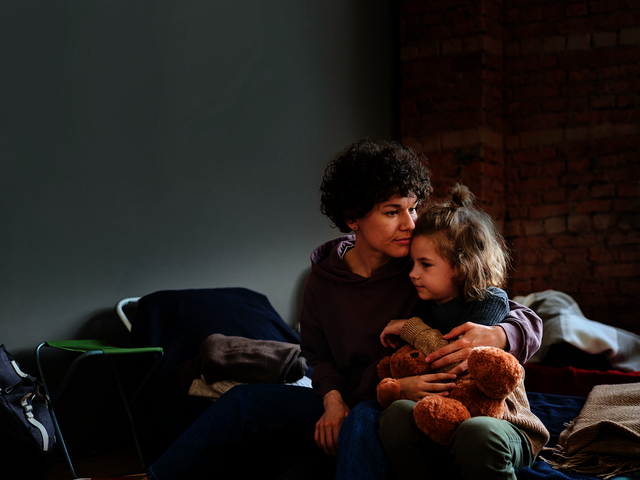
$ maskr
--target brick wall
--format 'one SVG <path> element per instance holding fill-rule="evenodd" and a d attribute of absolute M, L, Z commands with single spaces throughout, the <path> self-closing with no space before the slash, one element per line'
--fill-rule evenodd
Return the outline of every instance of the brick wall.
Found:
<path fill-rule="evenodd" d="M 467 184 L 496 219 L 513 248 L 514 270 L 509 288 L 510 297 L 548 289 L 561 290 L 574 297 L 588 318 L 640 333 L 640 310 L 635 304 L 640 295 L 640 47 L 640 0 L 560 1 L 516 0 L 506 1 L 406 0 L 401 2 L 401 140 L 428 155 L 435 176 L 436 195 L 457 180 Z"/>

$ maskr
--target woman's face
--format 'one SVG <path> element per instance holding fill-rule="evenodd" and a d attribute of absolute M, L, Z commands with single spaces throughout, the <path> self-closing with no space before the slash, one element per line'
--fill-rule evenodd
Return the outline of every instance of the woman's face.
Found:
<path fill-rule="evenodd" d="M 448 261 L 442 258 L 439 254 L 435 244 L 429 236 L 420 235 L 413 239 L 410 248 L 411 254 L 414 264 L 410 277 L 417 290 L 419 297 L 423 300 L 434 300 L 437 305 L 443 304 L 455 298 L 456 294 L 456 289 L 453 283 L 455 273 Z"/>
<path fill-rule="evenodd" d="M 387 200 L 377 204 L 364 218 L 347 223 L 356 233 L 356 246 L 361 252 L 384 257 L 400 258 L 408 255 L 411 238 L 417 216 L 417 200 L 415 196 L 404 197 L 397 194 Z"/>

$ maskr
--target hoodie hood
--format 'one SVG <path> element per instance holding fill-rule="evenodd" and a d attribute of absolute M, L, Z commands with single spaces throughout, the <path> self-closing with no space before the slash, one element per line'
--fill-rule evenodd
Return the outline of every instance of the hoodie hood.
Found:
<path fill-rule="evenodd" d="M 317 274 L 332 281 L 340 283 L 362 284 L 363 286 L 367 286 L 374 282 L 401 274 L 404 272 L 408 275 L 411 262 L 410 256 L 390 259 L 386 264 L 381 267 L 369 278 L 365 278 L 350 271 L 344 260 L 344 256 L 347 251 L 355 245 L 355 235 L 346 235 L 329 241 L 316 248 L 311 255 L 312 271 Z"/>

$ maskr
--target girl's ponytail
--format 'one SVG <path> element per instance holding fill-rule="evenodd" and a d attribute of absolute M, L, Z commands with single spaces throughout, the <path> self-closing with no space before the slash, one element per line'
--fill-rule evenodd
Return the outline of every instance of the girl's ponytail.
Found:
<path fill-rule="evenodd" d="M 461 208 L 473 206 L 475 202 L 475 197 L 469 188 L 459 183 L 454 185 L 451 191 L 451 198 L 450 203 L 451 207 L 457 208 Z"/>

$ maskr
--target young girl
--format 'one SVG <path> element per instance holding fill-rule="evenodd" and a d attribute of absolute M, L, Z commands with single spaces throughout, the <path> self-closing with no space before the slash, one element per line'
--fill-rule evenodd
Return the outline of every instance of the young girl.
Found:
<path fill-rule="evenodd" d="M 436 329 L 445 334 L 466 322 L 492 326 L 501 322 L 509 312 L 508 298 L 506 292 L 500 288 L 504 285 L 510 261 L 507 246 L 492 218 L 474 205 L 475 197 L 465 185 L 456 184 L 452 190 L 451 197 L 447 203 L 430 205 L 417 220 L 410 247 L 410 254 L 414 264 L 409 276 L 421 299 L 428 301 L 415 315 L 430 327 Z M 400 345 L 399 336 L 406 320 L 393 320 L 380 335 L 382 345 L 396 348 Z"/>
<path fill-rule="evenodd" d="M 473 196 L 466 186 L 455 185 L 449 202 L 429 207 L 417 221 L 409 251 L 414 262 L 410 277 L 421 299 L 429 302 L 410 320 L 393 320 L 380 335 L 383 345 L 399 346 L 399 338 L 420 349 L 420 334 L 429 328 L 436 328 L 445 334 L 469 321 L 494 326 L 508 313 L 507 295 L 501 288 L 506 277 L 509 259 L 505 243 L 491 217 L 474 206 Z M 456 431 L 451 445 L 441 445 L 434 442 L 418 429 L 413 418 L 413 408 L 418 398 L 397 401 L 380 414 L 379 436 L 390 462 L 392 473 L 398 478 L 427 477 L 431 479 L 471 478 L 516 479 L 515 470 L 530 465 L 549 438 L 549 433 L 539 419 L 530 411 L 523 383 L 507 398 L 504 418 L 474 417 L 464 422 Z"/>

